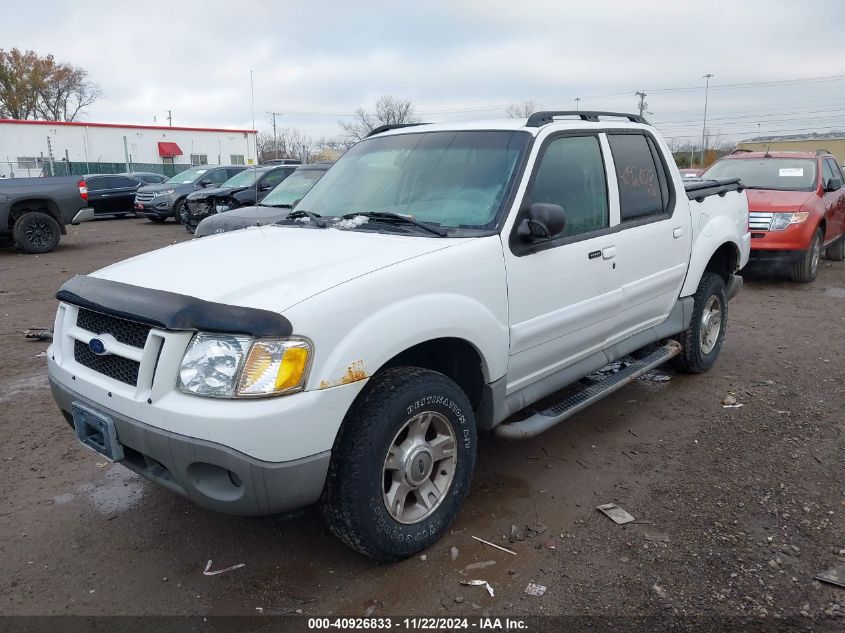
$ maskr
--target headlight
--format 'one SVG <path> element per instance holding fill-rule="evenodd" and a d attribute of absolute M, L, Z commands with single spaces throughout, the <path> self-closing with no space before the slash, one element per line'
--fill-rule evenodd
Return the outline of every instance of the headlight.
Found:
<path fill-rule="evenodd" d="M 786 229 L 790 225 L 805 222 L 809 215 L 809 212 L 793 212 L 788 213 L 774 213 L 770 229 L 772 231 L 778 231 Z"/>
<path fill-rule="evenodd" d="M 171 190 L 166 190 L 155 192 L 154 196 L 160 196 L 171 195 L 175 193 L 175 189 L 169 189 Z"/>
<path fill-rule="evenodd" d="M 177 381 L 177 388 L 184 392 L 202 396 L 223 398 L 273 396 L 299 391 L 303 389 L 311 353 L 311 345 L 303 339 L 273 340 L 259 339 L 255 340 L 248 336 L 199 333 L 195 336 L 183 357 Z"/>

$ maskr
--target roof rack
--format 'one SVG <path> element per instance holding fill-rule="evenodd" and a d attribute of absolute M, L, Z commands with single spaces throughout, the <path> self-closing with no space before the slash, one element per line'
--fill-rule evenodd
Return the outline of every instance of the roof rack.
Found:
<path fill-rule="evenodd" d="M 382 125 L 375 128 L 368 133 L 365 138 L 372 136 L 391 130 L 414 126 L 425 125 L 428 123 L 422 122 L 415 122 L 417 123 L 412 123 L 392 124 Z"/>
<path fill-rule="evenodd" d="M 754 150 L 743 148 L 737 148 L 730 153 L 730 155 L 745 153 L 752 153 L 756 150 Z"/>
<path fill-rule="evenodd" d="M 637 114 L 603 111 L 578 111 L 542 111 L 531 114 L 527 120 L 526 127 L 541 127 L 550 123 L 554 122 L 554 117 L 573 116 L 578 116 L 582 121 L 599 122 L 599 117 L 610 117 L 625 118 L 634 123 L 639 123 L 648 124 L 645 118 Z"/>
<path fill-rule="evenodd" d="M 828 155 L 832 153 L 825 149 L 817 149 L 815 152 L 816 155 Z"/>

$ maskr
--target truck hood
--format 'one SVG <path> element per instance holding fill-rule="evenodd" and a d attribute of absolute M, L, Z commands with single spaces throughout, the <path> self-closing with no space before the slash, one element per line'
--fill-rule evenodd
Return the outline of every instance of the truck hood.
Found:
<path fill-rule="evenodd" d="M 460 244 L 472 238 L 433 238 L 333 229 L 315 229 L 284 226 L 265 226 L 205 237 L 143 254 L 97 271 L 91 276 L 138 286 L 182 294 L 209 301 L 280 312 L 319 293 L 382 268 Z"/>
<path fill-rule="evenodd" d="M 193 183 L 183 184 L 161 183 L 159 184 L 150 184 L 139 187 L 136 191 L 147 193 L 157 192 L 169 190 L 175 190 L 181 193 L 194 190 L 195 186 Z"/>
<path fill-rule="evenodd" d="M 201 189 L 190 194 L 188 200 L 194 201 L 195 200 L 199 200 L 211 197 L 225 197 L 253 187 L 241 187 L 221 187 Z"/>
<path fill-rule="evenodd" d="M 766 212 L 785 212 L 798 211 L 808 199 L 809 200 L 816 192 L 796 191 L 786 191 L 755 189 L 745 189 L 748 200 L 749 211 Z"/>

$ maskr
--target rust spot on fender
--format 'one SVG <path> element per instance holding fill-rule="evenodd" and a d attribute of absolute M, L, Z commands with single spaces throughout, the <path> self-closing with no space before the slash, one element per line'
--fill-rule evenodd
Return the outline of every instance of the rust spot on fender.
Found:
<path fill-rule="evenodd" d="M 341 384 L 347 384 L 366 379 L 367 376 L 363 360 L 359 360 L 352 363 L 348 368 L 341 380 Z"/>
<path fill-rule="evenodd" d="M 349 384 L 363 380 L 368 378 L 363 360 L 358 360 L 349 365 L 344 375 L 338 380 L 322 380 L 319 385 L 319 389 L 326 389 L 338 386 L 344 384 Z"/>

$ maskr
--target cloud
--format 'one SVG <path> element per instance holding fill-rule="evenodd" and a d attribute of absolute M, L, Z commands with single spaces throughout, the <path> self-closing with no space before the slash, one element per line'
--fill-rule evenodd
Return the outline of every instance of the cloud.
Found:
<path fill-rule="evenodd" d="M 337 134 L 339 116 L 370 105 L 382 93 L 411 99 L 428 120 L 501 117 L 508 102 L 532 99 L 546 107 L 574 107 L 574 97 L 582 97 L 581 107 L 634 110 L 637 90 L 644 90 L 655 122 L 691 121 L 666 125 L 673 134 L 696 134 L 694 121 L 703 107 L 703 73 L 714 72 L 711 112 L 728 120 L 736 115 L 757 109 L 760 114 L 787 111 L 777 104 L 793 103 L 792 110 L 825 110 L 813 125 L 845 126 L 845 110 L 836 111 L 837 98 L 845 96 L 845 80 L 779 86 L 720 89 L 718 85 L 834 75 L 842 71 L 838 56 L 819 45 L 841 40 L 845 3 L 833 0 L 810 3 L 752 0 L 689 3 L 672 0 L 606 1 L 599 4 L 527 1 L 236 3 L 207 0 L 203 2 L 148 2 L 129 8 L 125 3 L 41 1 L 4 16 L 5 47 L 30 48 L 85 67 L 106 95 L 89 109 L 86 119 L 128 123 L 162 122 L 168 109 L 173 111 L 174 124 L 250 127 L 250 70 L 254 70 L 256 126 L 267 130 L 267 111 L 285 112 L 279 123 L 301 128 L 306 134 Z M 768 127 L 783 126 L 793 115 L 771 118 Z M 659 91 L 660 88 L 696 88 L 684 91 Z"/>

